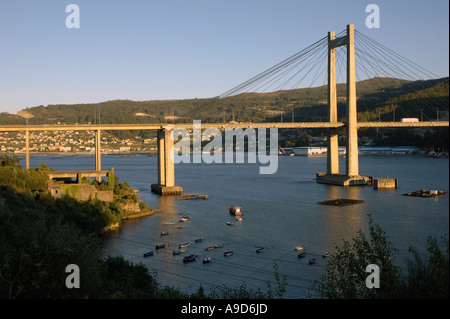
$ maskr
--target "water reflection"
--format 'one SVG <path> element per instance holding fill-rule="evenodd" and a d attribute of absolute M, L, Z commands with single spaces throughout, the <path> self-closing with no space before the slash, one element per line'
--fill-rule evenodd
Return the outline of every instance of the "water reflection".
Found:
<path fill-rule="evenodd" d="M 366 212 L 365 207 L 365 203 L 361 203 L 345 206 L 324 205 L 325 217 L 324 232 L 328 235 L 324 237 L 324 246 L 330 245 L 332 242 L 333 246 L 328 248 L 332 249 L 336 245 L 341 245 L 343 237 L 344 238 L 354 237 L 358 231 L 363 229 Z M 341 198 L 364 200 L 362 193 L 363 187 L 352 186 L 344 187 L 332 185 L 327 185 L 327 200 L 333 200 Z"/>

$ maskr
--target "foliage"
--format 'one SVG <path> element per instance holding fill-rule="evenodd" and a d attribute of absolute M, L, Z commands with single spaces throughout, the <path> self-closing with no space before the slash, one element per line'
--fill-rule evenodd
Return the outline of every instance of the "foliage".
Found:
<path fill-rule="evenodd" d="M 325 273 L 320 279 L 315 281 L 312 287 L 320 296 L 330 299 L 358 299 L 377 298 L 381 299 L 396 298 L 448 298 L 449 286 L 448 270 L 449 266 L 448 247 L 448 240 L 444 241 L 447 248 L 445 252 L 441 251 L 436 240 L 430 237 L 428 241 L 427 250 L 429 254 L 428 260 L 423 260 L 414 248 L 409 248 L 413 255 L 413 259 L 408 261 L 407 274 L 403 275 L 400 267 L 395 265 L 395 259 L 397 251 L 388 240 L 384 232 L 379 225 L 374 225 L 372 219 L 369 214 L 369 233 L 367 237 L 361 230 L 351 242 L 344 240 L 341 247 L 336 246 L 336 254 L 330 259 L 325 268 Z M 366 282 L 367 274 L 366 267 L 370 264 L 378 265 L 380 272 L 380 288 L 367 289 Z"/>

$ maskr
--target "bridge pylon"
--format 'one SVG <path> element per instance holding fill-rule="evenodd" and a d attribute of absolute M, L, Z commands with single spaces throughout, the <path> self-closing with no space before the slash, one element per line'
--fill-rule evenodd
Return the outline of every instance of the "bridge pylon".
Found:
<path fill-rule="evenodd" d="M 340 185 L 344 186 L 357 185 L 366 185 L 371 184 L 372 178 L 359 175 L 358 147 L 357 124 L 356 90 L 355 69 L 354 24 L 348 24 L 346 35 L 336 38 L 333 30 L 328 33 L 328 98 L 329 110 L 328 114 L 330 123 L 337 123 L 337 107 L 335 49 L 341 46 L 347 46 L 347 106 L 346 110 L 347 116 L 345 128 L 346 128 L 347 143 L 346 152 L 346 174 L 339 173 L 338 135 L 337 129 L 329 128 L 327 142 L 327 173 L 316 173 L 316 180 L 320 183 Z"/>

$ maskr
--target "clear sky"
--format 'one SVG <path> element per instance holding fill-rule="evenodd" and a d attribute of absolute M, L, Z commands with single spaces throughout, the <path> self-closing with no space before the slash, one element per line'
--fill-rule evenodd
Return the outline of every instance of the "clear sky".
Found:
<path fill-rule="evenodd" d="M 125 1 L 107 0 L 0 0 L 0 112 L 14 113 L 27 107 L 52 104 L 92 103 L 117 99 L 143 100 L 199 98 L 216 96 L 259 73 L 324 37 L 329 30 L 342 31 L 351 22 L 356 29 L 436 74 L 442 77 L 449 76 L 449 0 L 339 0 L 131 0 Z M 367 4 L 376 3 L 380 9 L 380 28 L 368 29 L 365 24 Z M 66 5 L 77 4 L 80 10 L 80 28 L 66 28 Z"/>

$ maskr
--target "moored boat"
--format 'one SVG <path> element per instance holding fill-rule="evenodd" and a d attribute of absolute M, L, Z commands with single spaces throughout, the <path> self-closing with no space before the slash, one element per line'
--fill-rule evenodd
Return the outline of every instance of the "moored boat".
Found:
<path fill-rule="evenodd" d="M 173 250 L 173 255 L 178 255 L 184 253 L 184 251 L 180 250 Z"/>
<path fill-rule="evenodd" d="M 264 252 L 264 247 L 259 247 L 261 248 L 256 249 L 256 253 L 260 253 Z"/>
<path fill-rule="evenodd" d="M 165 231 L 167 232 L 161 232 L 160 235 L 162 236 L 169 235 L 169 232 Z"/>
<path fill-rule="evenodd" d="M 224 256 L 231 256 L 233 253 L 233 251 L 229 250 L 231 251 L 228 251 L 224 252 Z"/>
<path fill-rule="evenodd" d="M 241 215 L 243 214 L 241 210 L 241 207 L 233 205 L 229 209 L 230 214 L 237 215 Z"/>
<path fill-rule="evenodd" d="M 330 254 L 331 253 L 327 252 L 323 254 L 322 257 L 325 258 L 330 256 Z"/>
<path fill-rule="evenodd" d="M 211 257 L 205 257 L 207 258 L 203 259 L 203 263 L 207 263 L 211 262 Z"/>
<path fill-rule="evenodd" d="M 306 256 L 304 252 L 302 252 L 298 254 L 298 258 L 302 258 Z"/>
<path fill-rule="evenodd" d="M 205 251 L 209 251 L 214 249 L 214 247 L 210 246 L 208 247 L 207 248 L 206 246 Z"/>
<path fill-rule="evenodd" d="M 202 238 L 199 238 L 194 240 L 196 243 L 201 242 L 202 242 L 206 239 Z"/>
<path fill-rule="evenodd" d="M 303 249 L 307 246 L 297 246 L 293 249 L 295 250 L 298 251 L 305 250 Z"/>
<path fill-rule="evenodd" d="M 194 254 L 187 256 L 183 258 L 183 263 L 185 263 L 195 261 L 197 256 Z"/>
<path fill-rule="evenodd" d="M 190 245 L 190 243 L 189 242 L 185 242 L 187 243 L 179 244 L 179 248 L 189 247 Z"/>
<path fill-rule="evenodd" d="M 309 260 L 309 264 L 313 264 L 316 263 L 316 258 L 313 258 Z"/>
<path fill-rule="evenodd" d="M 154 255 L 154 251 L 150 251 L 143 254 L 144 257 L 153 256 Z"/>
<path fill-rule="evenodd" d="M 234 224 L 230 222 L 227 222 L 227 225 L 232 226 L 234 226 Z"/>
<path fill-rule="evenodd" d="M 165 248 L 166 244 L 162 244 L 160 245 L 156 245 L 155 248 L 156 250 Z"/>
<path fill-rule="evenodd" d="M 221 243 L 219 244 L 217 244 L 213 247 L 216 248 L 221 248 L 225 246 Z"/>

